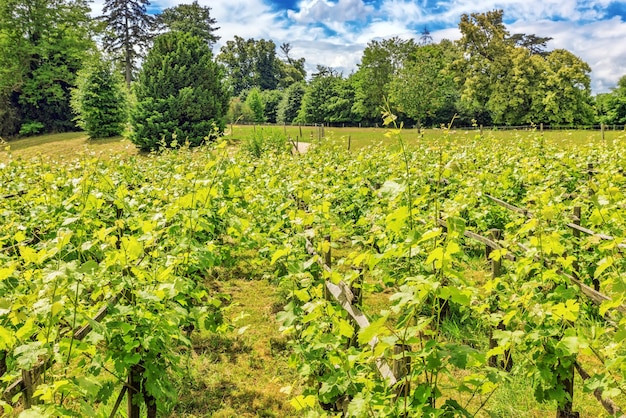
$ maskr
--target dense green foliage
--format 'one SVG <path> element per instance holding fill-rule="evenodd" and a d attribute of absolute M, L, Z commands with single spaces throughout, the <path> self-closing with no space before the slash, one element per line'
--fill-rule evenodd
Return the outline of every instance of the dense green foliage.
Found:
<path fill-rule="evenodd" d="M 299 110 L 301 106 L 303 97 L 306 90 L 306 86 L 303 82 L 299 82 L 293 84 L 286 89 L 277 110 L 277 122 L 282 123 L 292 123 L 297 118 Z"/>
<path fill-rule="evenodd" d="M 255 87 L 248 92 L 245 103 L 249 108 L 254 116 L 254 122 L 260 123 L 265 121 L 265 111 L 264 102 L 259 88 Z"/>
<path fill-rule="evenodd" d="M 123 65 L 126 83 L 129 89 L 134 76 L 137 61 L 149 46 L 151 38 L 151 29 L 154 23 L 154 17 L 147 13 L 147 6 L 151 3 L 147 0 L 105 0 L 102 19 L 106 25 L 106 30 L 103 40 L 105 50 L 116 56 Z"/>
<path fill-rule="evenodd" d="M 522 380 L 548 408 L 564 404 L 567 396 L 559 382 L 573 362 L 593 365 L 590 378 L 577 384 L 576 404 L 582 391 L 602 390 L 605 397 L 615 397 L 624 384 L 625 342 L 623 259 L 617 244 L 625 240 L 624 189 L 625 138 L 593 142 L 584 147 L 548 144 L 538 132 L 503 140 L 466 133 L 456 142 L 444 131 L 435 139 L 407 146 L 391 130 L 388 141 L 398 141 L 398 152 L 379 146 L 355 152 L 322 144 L 292 158 L 280 134 L 261 143 L 277 146 L 227 151 L 225 143 L 199 151 L 185 150 L 107 162 L 83 157 L 64 165 L 10 159 L 2 168 L 2 196 L 25 190 L 27 194 L 6 200 L 0 227 L 0 349 L 7 353 L 6 381 L 12 381 L 38 361 L 53 357 L 58 364 L 44 375 L 36 396 L 42 402 L 31 412 L 59 416 L 108 415 L 129 367 L 142 363 L 148 372 L 147 394 L 155 397 L 161 415 L 167 415 L 175 398 L 171 382 L 193 385 L 182 356 L 191 345 L 183 330 L 189 323 L 213 329 L 219 328 L 222 295 L 200 284 L 217 269 L 250 269 L 250 277 L 266 277 L 280 288 L 288 302 L 277 317 L 290 341 L 291 362 L 306 388 L 293 394 L 292 404 L 302 416 L 335 416 L 344 410 L 351 416 L 521 416 L 515 406 L 491 401 L 495 392 L 513 378 Z M 336 301 L 323 297 L 326 280 L 359 288 L 370 326 L 359 330 Z M 502 229 L 501 248 L 489 258 L 503 260 L 502 276 L 491 277 L 483 246 L 464 237 L 466 230 L 486 234 L 492 228 Z M 124 294 L 86 341 L 73 340 L 70 332 L 86 322 L 112 295 Z M 412 372 L 393 385 L 380 376 L 376 365 L 409 356 Z M 606 298 L 598 308 L 567 278 L 577 267 L 581 282 L 592 284 L 595 278 Z M 582 226 L 614 236 L 613 241 L 594 236 L 574 237 L 568 225 L 574 206 L 582 206 Z M 489 364 L 488 357 L 510 351 L 515 364 L 509 373 Z M 487 192 L 529 210 L 526 216 L 508 211 L 486 198 Z M 319 267 L 320 256 L 309 254 L 307 240 L 320 255 L 331 249 L 324 236 L 332 239 L 332 266 L 329 271 Z M 595 162 L 593 177 L 588 174 L 588 160 Z M 492 328 L 495 345 L 488 345 Z M 515 263 L 504 259 L 515 254 Z"/>
<path fill-rule="evenodd" d="M 593 114 L 590 88 L 589 65 L 565 50 L 543 51 L 539 46 L 545 44 L 544 39 L 522 35 L 510 36 L 503 22 L 503 10 L 497 10 L 481 14 L 462 15 L 459 26 L 462 36 L 458 43 L 462 53 L 452 66 L 461 90 L 461 98 L 467 108 L 488 111 L 495 124 L 515 125 L 544 122 L 556 124 L 588 124 L 593 122 Z M 520 45 L 520 37 L 527 40 Z"/>
<path fill-rule="evenodd" d="M 91 138 L 102 138 L 120 135 L 123 133 L 128 117 L 128 105 L 127 98 L 121 78 L 110 61 L 106 60 L 98 55 L 93 63 L 79 72 L 77 83 L 77 88 L 72 91 L 72 108 L 77 115 L 77 125 L 88 133 Z"/>
<path fill-rule="evenodd" d="M 95 46 L 90 37 L 92 22 L 88 15 L 89 10 L 86 1 L 80 0 L 5 0 L 0 3 L 0 104 L 0 135 L 31 134 L 40 132 L 67 131 L 75 128 L 70 107 L 70 91 L 75 85 L 76 75 L 87 55 Z"/>
<path fill-rule="evenodd" d="M 303 123 L 354 122 L 356 117 L 352 112 L 352 105 L 354 101 L 355 92 L 351 84 L 338 73 L 331 68 L 322 66 L 318 66 L 316 72 L 304 93 L 296 121 Z"/>
<path fill-rule="evenodd" d="M 228 98 L 222 83 L 222 75 L 218 66 L 212 59 L 212 54 L 206 42 L 185 32 L 170 32 L 156 37 L 154 44 L 143 64 L 135 89 L 137 104 L 131 115 L 132 129 L 131 140 L 142 150 L 153 150 L 163 146 L 181 145 L 185 143 L 195 146 L 213 139 L 223 131 L 225 122 L 224 118 L 228 109 Z"/>
<path fill-rule="evenodd" d="M 155 17 L 155 22 L 158 30 L 182 31 L 187 32 L 194 36 L 201 38 L 211 46 L 221 38 L 213 33 L 220 28 L 215 26 L 217 22 L 210 14 L 211 7 L 205 6 L 200 6 L 196 0 L 191 4 L 180 4 L 174 7 L 167 8 Z"/>
<path fill-rule="evenodd" d="M 600 115 L 600 121 L 606 124 L 626 124 L 626 76 L 624 76 L 618 81 L 618 86 L 609 93 L 598 95 L 597 100 L 597 108 Z"/>
<path fill-rule="evenodd" d="M 233 95 L 238 96 L 243 92 L 255 87 L 265 90 L 273 90 L 279 87 L 286 87 L 295 82 L 304 80 L 304 59 L 295 60 L 289 56 L 289 46 L 282 48 L 286 51 L 285 61 L 281 61 L 277 56 L 276 46 L 273 41 L 262 39 L 258 40 L 252 39 L 245 39 L 236 35 L 234 40 L 227 41 L 225 45 L 221 47 L 220 53 L 217 57 L 217 61 L 223 64 L 226 68 L 226 72 Z"/>

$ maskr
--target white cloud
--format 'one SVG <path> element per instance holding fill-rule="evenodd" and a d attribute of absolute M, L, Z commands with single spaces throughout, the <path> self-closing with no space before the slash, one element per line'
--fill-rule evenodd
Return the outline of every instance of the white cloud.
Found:
<path fill-rule="evenodd" d="M 316 23 L 321 22 L 325 23 L 332 22 L 365 21 L 374 10 L 372 6 L 364 4 L 362 0 L 339 0 L 335 3 L 327 0 L 303 0 L 299 5 L 299 11 L 288 10 L 288 18 L 299 23 Z"/>

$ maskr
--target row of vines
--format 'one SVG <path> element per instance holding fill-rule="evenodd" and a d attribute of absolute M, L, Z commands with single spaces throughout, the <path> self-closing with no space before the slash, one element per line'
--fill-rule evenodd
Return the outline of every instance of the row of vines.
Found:
<path fill-rule="evenodd" d="M 207 148 L 103 160 L 92 155 L 54 164 L 42 158 L 29 161 L 12 159 L 0 165 L 0 369 L 4 413 L 28 416 L 110 416 L 125 392 L 137 409 L 141 403 L 149 416 L 167 415 L 176 401 L 176 382 L 184 382 L 191 333 L 198 328 L 219 332 L 228 328 L 221 311 L 229 299 L 205 284 L 215 269 L 235 268 L 242 263 L 269 276 L 285 300 L 285 309 L 276 316 L 291 341 L 291 362 L 301 378 L 303 389 L 293 392 L 291 404 L 305 416 L 478 416 L 490 414 L 492 394 L 513 376 L 522 376 L 533 388 L 536 399 L 562 406 L 572 400 L 563 385 L 575 363 L 591 370 L 583 389 L 618 401 L 624 397 L 626 323 L 620 310 L 625 294 L 624 261 L 618 244 L 624 239 L 626 199 L 624 140 L 573 146 L 545 143 L 538 132 L 505 142 L 469 135 L 462 141 L 449 139 L 444 129 L 438 141 L 404 143 L 398 131 L 390 130 L 387 144 L 352 152 L 322 144 L 299 156 L 276 140 L 237 149 L 222 142 Z M 328 293 L 327 282 L 351 285 L 370 324 L 362 329 Z M 491 260 L 504 260 L 501 275 L 487 275 L 482 246 L 464 237 L 468 229 L 486 235 L 491 229 L 500 229 L 499 249 L 490 253 Z M 575 207 L 581 207 L 580 224 L 616 238 L 602 241 L 594 235 L 577 237 L 568 226 Z M 585 297 L 566 275 L 574 275 L 609 297 L 599 306 Z M 521 216 L 493 203 L 488 194 L 528 209 L 532 216 Z M 379 373 L 381 363 L 394 365 L 394 379 Z M 450 322 L 465 329 L 460 335 L 450 332 Z M 36 381 L 30 392 L 23 379 Z M 92 332 L 77 334 L 86 325 Z M 20 390 L 10 390 L 21 379 Z"/>

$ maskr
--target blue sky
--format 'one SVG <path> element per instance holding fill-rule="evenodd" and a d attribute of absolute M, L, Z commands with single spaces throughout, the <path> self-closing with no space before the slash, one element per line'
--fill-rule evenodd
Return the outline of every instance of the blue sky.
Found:
<path fill-rule="evenodd" d="M 407 38 L 418 38 L 426 26 L 435 41 L 446 39 L 454 40 L 460 37 L 457 25 L 463 13 L 483 12 L 503 8 L 505 22 L 510 33 L 524 33 L 555 38 L 548 44 L 549 49 L 566 48 L 584 60 L 591 66 L 592 88 L 594 93 L 609 91 L 626 72 L 626 1 L 528 0 L 452 0 L 448 1 L 438 0 L 197 0 L 202 5 L 212 7 L 212 14 L 217 20 L 222 43 L 238 35 L 245 38 L 272 39 L 278 45 L 284 42 L 291 43 L 293 57 L 305 57 L 309 73 L 319 64 L 334 67 L 346 75 L 355 70 L 368 41 L 396 36 Z M 194 1 L 152 0 L 152 7 L 160 9 Z M 99 14 L 104 0 L 96 0 L 91 4 L 95 14 Z M 219 52 L 219 43 L 214 49 Z"/>

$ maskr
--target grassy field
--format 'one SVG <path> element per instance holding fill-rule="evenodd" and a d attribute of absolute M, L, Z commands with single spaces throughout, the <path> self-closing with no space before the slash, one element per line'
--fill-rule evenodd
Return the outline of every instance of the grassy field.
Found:
<path fill-rule="evenodd" d="M 288 365 L 289 353 L 285 337 L 281 335 L 275 315 L 283 302 L 276 287 L 266 279 L 248 276 L 243 270 L 219 278 L 211 285 L 219 287 L 221 292 L 231 294 L 232 300 L 228 312 L 235 329 L 227 335 L 218 337 L 200 333 L 194 334 L 194 350 L 189 353 L 188 377 L 179 383 L 179 403 L 171 412 L 171 417 L 295 417 L 300 415 L 289 405 L 289 397 L 299 392 L 297 378 Z M 0 160 L 39 158 L 54 161 L 66 161 L 70 159 L 87 157 L 104 158 L 113 154 L 128 156 L 138 153 L 135 148 L 127 139 L 119 137 L 103 140 L 89 140 L 84 132 L 32 137 L 11 141 L 0 148 Z M 310 127 L 229 126 L 227 135 L 233 142 L 244 141 L 256 134 L 282 133 L 293 139 L 305 142 L 332 141 L 356 149 L 383 142 L 395 148 L 397 141 L 386 138 L 387 128 L 325 128 L 325 138 L 320 139 L 318 128 Z M 497 406 L 490 408 L 499 416 L 543 417 L 554 414 L 554 405 L 537 404 L 526 382 L 516 379 L 495 393 L 491 403 Z M 543 135 L 546 140 L 566 146 L 582 146 L 591 139 L 599 140 L 602 133 L 595 131 L 548 131 L 531 133 L 530 135 Z M 443 131 L 431 129 L 419 136 L 415 130 L 405 130 L 401 136 L 408 143 L 417 145 L 439 137 Z M 503 139 L 529 135 L 527 131 L 489 131 L 485 130 L 482 139 Z M 479 131 L 453 130 L 449 132 L 451 139 L 461 141 L 479 135 Z M 583 417 L 601 416 L 603 410 L 586 395 L 591 403 L 580 412 Z M 480 275 L 489 267 L 478 262 L 470 267 L 469 275 Z M 604 138 L 608 141 L 625 135 L 624 131 L 607 131 Z M 386 301 L 373 300 L 366 303 L 377 305 Z M 582 388 L 578 380 L 575 387 Z"/>
<path fill-rule="evenodd" d="M 501 130 L 483 129 L 482 134 L 482 140 L 496 139 L 501 140 L 532 136 L 543 137 L 546 141 L 565 146 L 579 146 L 594 141 L 602 139 L 602 132 L 595 130 L 546 130 L 542 132 L 538 130 Z M 385 136 L 390 128 L 323 127 L 323 141 L 331 141 L 351 149 L 357 149 L 376 144 L 387 144 L 392 147 L 397 147 L 397 140 Z M 322 131 L 320 127 L 307 126 L 247 125 L 229 125 L 226 132 L 227 137 L 236 140 L 246 140 L 256 135 L 269 135 L 282 134 L 294 141 L 315 143 L 321 140 Z M 440 137 L 445 132 L 441 129 L 426 129 L 419 135 L 416 129 L 402 129 L 401 135 L 406 144 L 414 144 L 427 143 Z M 457 129 L 453 127 L 448 133 L 450 139 L 454 141 L 461 141 L 474 138 L 481 135 L 481 131 L 477 129 Z M 626 136 L 626 131 L 620 131 L 606 130 L 604 134 L 604 140 L 609 141 Z"/>
<path fill-rule="evenodd" d="M 116 137 L 104 139 L 91 140 L 85 132 L 70 132 L 57 134 L 43 135 L 12 140 L 0 145 L 0 161 L 6 160 L 10 157 L 28 159 L 37 157 L 54 161 L 85 156 L 91 156 L 105 158 L 109 155 L 131 155 L 136 154 L 137 150 L 130 142 L 122 137 Z"/>

